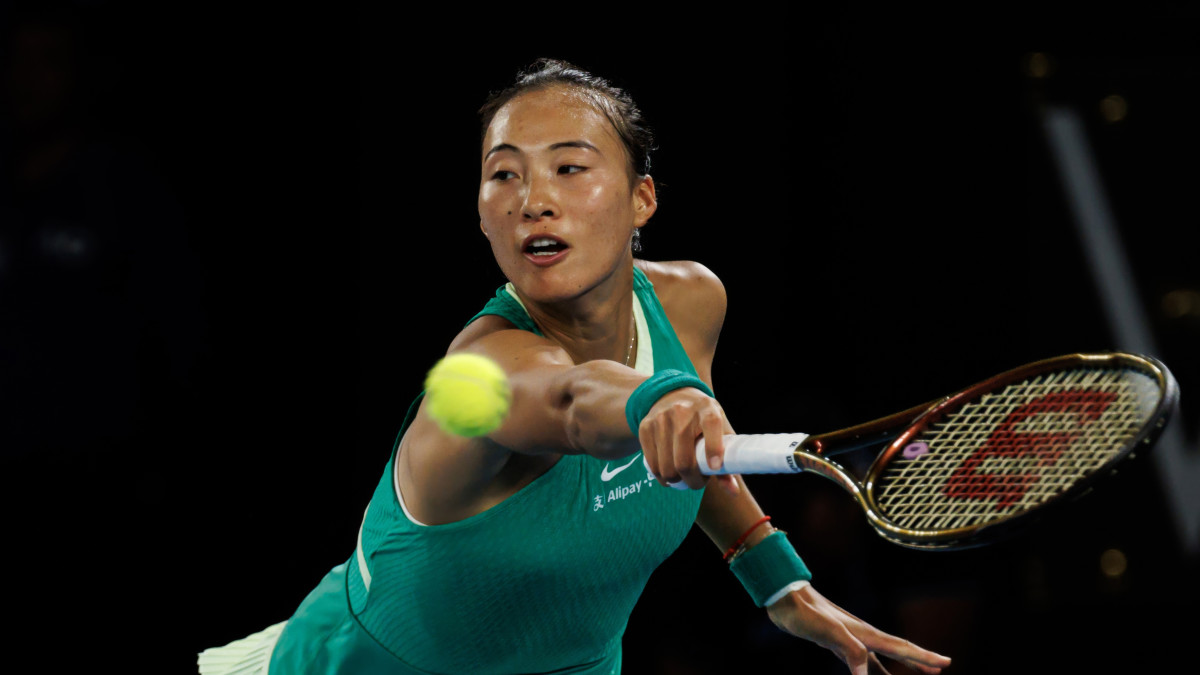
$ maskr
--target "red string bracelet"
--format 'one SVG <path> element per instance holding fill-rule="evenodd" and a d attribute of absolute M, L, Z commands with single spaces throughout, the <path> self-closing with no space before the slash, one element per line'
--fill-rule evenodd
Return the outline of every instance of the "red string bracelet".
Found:
<path fill-rule="evenodd" d="M 741 546 L 751 533 L 760 525 L 771 520 L 771 516 L 764 516 L 758 520 L 743 533 L 726 552 L 723 557 L 723 560 L 728 561 Z"/>

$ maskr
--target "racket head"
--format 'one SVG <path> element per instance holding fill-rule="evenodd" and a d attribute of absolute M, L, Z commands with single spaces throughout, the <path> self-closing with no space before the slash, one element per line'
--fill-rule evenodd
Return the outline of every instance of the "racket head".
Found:
<path fill-rule="evenodd" d="M 1178 385 L 1166 366 L 1154 358 L 1130 354 L 1071 354 L 1028 364 L 969 387 L 931 406 L 881 452 L 866 474 L 862 499 L 870 522 L 884 538 L 913 549 L 959 549 L 985 544 L 1006 537 L 1046 512 L 1085 494 L 1096 482 L 1116 472 L 1118 466 L 1155 441 L 1178 403 Z"/>

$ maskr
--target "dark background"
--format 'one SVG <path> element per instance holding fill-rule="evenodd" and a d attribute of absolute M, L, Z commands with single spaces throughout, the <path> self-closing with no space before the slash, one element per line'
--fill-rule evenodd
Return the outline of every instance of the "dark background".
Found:
<path fill-rule="evenodd" d="M 246 9 L 99 1 L 3 6 L 5 86 L 0 121 L 4 181 L 0 199 L 0 424 L 11 649 L 38 654 L 62 672 L 194 672 L 194 653 L 284 620 L 327 569 L 345 560 L 408 403 L 452 337 L 503 281 L 477 228 L 478 105 L 539 55 L 566 58 L 629 89 L 657 131 L 659 211 L 642 234 L 648 260 L 697 259 L 723 278 L 731 302 L 714 369 L 715 390 L 739 432 L 826 431 L 913 406 L 1027 361 L 1075 351 L 1114 349 L 1039 123 L 1043 104 L 1067 104 L 1083 118 L 1160 352 L 1185 392 L 1181 416 L 1195 454 L 1199 412 L 1188 394 L 1200 379 L 1200 274 L 1197 270 L 1197 15 L 1182 10 L 1122 17 L 1058 16 L 1014 5 L 1006 15 L 884 16 L 865 11 L 686 17 L 597 9 L 590 17 L 505 15 L 464 25 L 462 15 L 423 21 L 399 9 Z M 1180 548 L 1153 464 L 1144 462 L 1052 522 L 997 547 L 954 553 L 911 552 L 881 542 L 841 490 L 818 478 L 751 477 L 752 490 L 808 562 L 821 592 L 861 618 L 956 659 L 949 673 L 1141 672 L 1188 664 L 1200 564 Z M 721 673 L 742 664 L 818 673 L 846 671 L 828 652 L 780 634 L 749 601 L 710 543 L 696 531 L 653 577 L 625 635 L 625 673 Z M 1125 574 L 1103 575 L 1099 557 L 1110 548 L 1125 552 Z M 1120 121 L 1105 120 L 1099 101 L 1120 94 L 1129 108 Z M 1049 71 L 1034 78 L 1031 54 L 1045 54 Z"/>

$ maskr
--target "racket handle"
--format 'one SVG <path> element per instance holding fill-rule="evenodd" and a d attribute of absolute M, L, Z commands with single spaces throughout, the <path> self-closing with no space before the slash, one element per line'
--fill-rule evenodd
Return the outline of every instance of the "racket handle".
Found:
<path fill-rule="evenodd" d="M 723 466 L 715 471 L 708 466 L 704 438 L 699 439 L 696 445 L 696 454 L 698 466 L 704 475 L 800 473 L 802 469 L 794 463 L 794 452 L 809 435 L 801 433 L 769 434 L 724 435 L 725 449 Z M 679 489 L 687 489 L 686 484 L 679 482 L 667 484 L 671 487 Z M 647 469 L 650 467 L 643 456 Z"/>
<path fill-rule="evenodd" d="M 779 434 L 724 435 L 725 449 L 722 467 L 714 471 L 708 466 L 704 439 L 700 438 L 696 445 L 696 457 L 702 473 L 706 475 L 798 473 L 803 470 L 796 465 L 793 458 L 795 450 L 809 435 L 801 433 Z"/>

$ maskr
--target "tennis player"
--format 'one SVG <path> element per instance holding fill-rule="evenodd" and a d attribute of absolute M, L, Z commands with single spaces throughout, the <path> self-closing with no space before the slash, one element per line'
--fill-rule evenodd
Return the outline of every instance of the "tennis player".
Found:
<path fill-rule="evenodd" d="M 427 416 L 420 397 L 413 403 L 363 520 L 357 548 L 346 563 L 333 569 L 285 623 L 200 656 L 201 672 L 284 675 L 418 673 L 570 673 L 606 675 L 620 673 L 623 629 L 652 571 L 678 547 L 694 522 L 713 540 L 751 596 L 780 629 L 830 648 L 857 675 L 885 671 L 876 654 L 886 655 L 925 673 L 939 673 L 951 660 L 877 630 L 828 601 L 809 582 L 810 574 L 782 532 L 773 529 L 739 476 L 706 477 L 697 470 L 694 442 L 705 437 L 709 463 L 719 465 L 730 426 L 711 389 L 711 366 L 727 303 L 722 283 L 707 268 L 692 262 L 646 262 L 632 258 L 638 232 L 656 211 L 655 183 L 648 172 L 651 138 L 633 101 L 621 90 L 564 62 L 542 59 L 484 105 L 479 198 L 480 226 L 508 282 L 453 340 L 447 353 L 472 352 L 493 358 L 508 374 L 513 390 L 511 413 L 495 432 L 474 440 L 446 434 Z M 681 481 L 690 489 L 672 489 L 664 483 Z"/>

